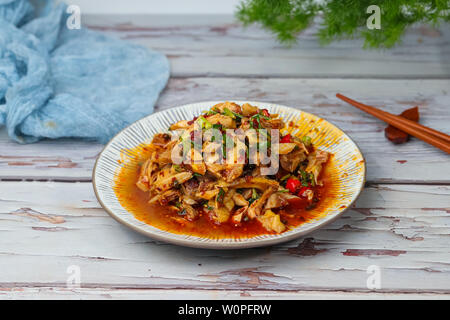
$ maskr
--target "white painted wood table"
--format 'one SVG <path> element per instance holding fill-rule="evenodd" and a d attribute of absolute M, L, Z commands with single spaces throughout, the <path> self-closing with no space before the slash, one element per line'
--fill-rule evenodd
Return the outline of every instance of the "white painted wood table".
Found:
<path fill-rule="evenodd" d="M 396 113 L 415 105 L 420 107 L 421 123 L 449 133 L 450 115 L 450 28 L 446 26 L 438 30 L 419 26 L 409 30 L 401 46 L 387 51 L 363 51 L 360 41 L 345 41 L 322 48 L 316 42 L 314 26 L 299 37 L 299 44 L 290 49 L 283 48 L 267 33 L 255 27 L 243 29 L 229 17 L 217 16 L 201 17 L 85 16 L 84 25 L 165 52 L 171 61 L 172 75 L 169 84 L 157 103 L 157 111 L 181 104 L 205 100 L 246 99 L 280 103 L 314 113 L 338 125 L 358 143 L 367 160 L 367 184 L 359 200 L 340 219 L 318 231 L 295 241 L 272 247 L 238 251 L 219 251 L 190 249 L 157 242 L 133 232 L 109 217 L 96 201 L 91 184 L 91 170 L 102 145 L 78 140 L 43 141 L 33 145 L 19 145 L 9 140 L 4 130 L 0 130 L 0 298 L 368 298 L 423 298 L 450 297 L 450 156 L 416 139 L 397 147 L 384 138 L 384 124 L 334 98 L 337 92 Z M 372 265 L 379 266 L 381 274 L 381 289 L 367 288 L 368 268 Z M 81 273 L 81 288 L 66 287 L 68 266 L 79 266 Z"/>

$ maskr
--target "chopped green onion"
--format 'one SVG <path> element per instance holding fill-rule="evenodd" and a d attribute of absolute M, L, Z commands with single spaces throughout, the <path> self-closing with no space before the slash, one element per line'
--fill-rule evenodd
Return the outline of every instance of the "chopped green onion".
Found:
<path fill-rule="evenodd" d="M 232 111 L 227 108 L 224 108 L 223 114 L 232 118 L 235 119 L 236 117 Z"/>
<path fill-rule="evenodd" d="M 230 110 L 235 117 L 238 118 L 242 119 L 244 116 L 240 114 Z"/>
<path fill-rule="evenodd" d="M 310 173 L 310 180 L 311 184 L 313 187 L 316 186 L 315 182 L 315 178 L 313 173 Z"/>
<path fill-rule="evenodd" d="M 206 112 L 206 115 L 213 115 L 218 113 L 219 112 L 212 110 L 210 110 Z"/>
<path fill-rule="evenodd" d="M 197 120 L 200 125 L 202 129 L 207 129 L 205 130 L 212 128 L 213 126 L 211 122 L 210 122 L 205 118 L 203 116 L 199 116 Z"/>
<path fill-rule="evenodd" d="M 292 175 L 290 174 L 288 174 L 284 176 L 281 178 L 281 181 L 283 181 L 287 179 Z"/>
<path fill-rule="evenodd" d="M 223 143 L 222 146 L 222 153 L 223 153 L 222 155 L 225 160 L 226 158 L 226 133 L 223 133 L 222 138 L 223 141 L 221 142 Z"/>
<path fill-rule="evenodd" d="M 252 199 L 257 199 L 259 196 L 255 188 L 253 188 L 252 191 Z"/>
<path fill-rule="evenodd" d="M 312 142 L 310 141 L 312 140 L 311 137 L 307 136 L 305 136 L 301 138 L 302 141 L 306 147 L 309 147 L 310 146 Z"/>

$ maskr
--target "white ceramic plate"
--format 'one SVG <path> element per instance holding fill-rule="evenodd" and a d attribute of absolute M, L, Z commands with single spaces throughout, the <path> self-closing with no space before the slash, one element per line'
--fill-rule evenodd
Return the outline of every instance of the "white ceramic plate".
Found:
<path fill-rule="evenodd" d="M 277 235 L 264 235 L 248 238 L 215 239 L 172 233 L 156 228 L 137 219 L 120 204 L 114 190 L 114 179 L 123 165 L 137 165 L 132 158 L 128 158 L 123 156 L 126 151 L 134 148 L 143 143 L 149 143 L 155 133 L 166 131 L 171 124 L 181 120 L 189 120 L 207 110 L 219 101 L 211 101 L 185 105 L 153 114 L 134 123 L 117 134 L 105 147 L 97 159 L 93 172 L 93 184 L 96 195 L 101 205 L 113 218 L 136 231 L 155 239 L 189 247 L 223 249 L 256 247 L 276 244 L 294 239 L 307 234 L 329 223 L 339 217 L 356 200 L 363 188 L 365 181 L 365 161 L 358 147 L 347 135 L 334 125 L 314 115 L 280 105 L 261 102 L 247 101 L 234 101 L 239 104 L 247 102 L 260 108 L 266 108 L 271 113 L 278 113 L 285 123 L 295 124 L 297 126 L 289 130 L 292 134 L 301 136 L 306 134 L 311 136 L 314 146 L 333 154 L 331 163 L 327 163 L 327 168 L 332 166 L 330 176 L 336 186 L 329 202 L 323 210 L 318 218 Z"/>

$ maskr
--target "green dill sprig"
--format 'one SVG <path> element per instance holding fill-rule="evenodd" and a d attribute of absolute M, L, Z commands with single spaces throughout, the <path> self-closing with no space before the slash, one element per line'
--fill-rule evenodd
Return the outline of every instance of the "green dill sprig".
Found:
<path fill-rule="evenodd" d="M 450 20 L 448 0 L 385 0 L 381 1 L 365 0 L 324 0 L 320 1 L 314 0 L 243 0 L 239 6 L 235 16 L 246 25 L 258 23 L 275 34 L 280 42 L 289 45 L 294 44 L 297 40 L 297 35 L 308 27 L 316 16 L 320 16 L 321 20 L 318 34 L 319 40 L 322 44 L 328 44 L 332 41 L 351 38 L 364 38 L 364 48 L 389 48 L 400 42 L 402 36 L 407 28 L 416 23 L 424 23 L 435 27 L 441 22 L 449 22 Z M 367 8 L 374 4 L 380 6 L 381 16 L 381 29 L 369 30 L 366 25 L 368 19 L 371 14 L 367 12 Z"/>

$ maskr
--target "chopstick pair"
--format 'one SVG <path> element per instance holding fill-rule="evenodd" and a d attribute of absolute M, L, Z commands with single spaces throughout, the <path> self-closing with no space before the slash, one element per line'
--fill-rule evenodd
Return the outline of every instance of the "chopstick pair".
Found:
<path fill-rule="evenodd" d="M 361 110 L 366 112 L 383 121 L 405 132 L 450 154 L 450 136 L 446 134 L 422 125 L 415 122 L 381 110 L 371 106 L 363 104 L 338 93 L 336 97 L 352 105 Z"/>

